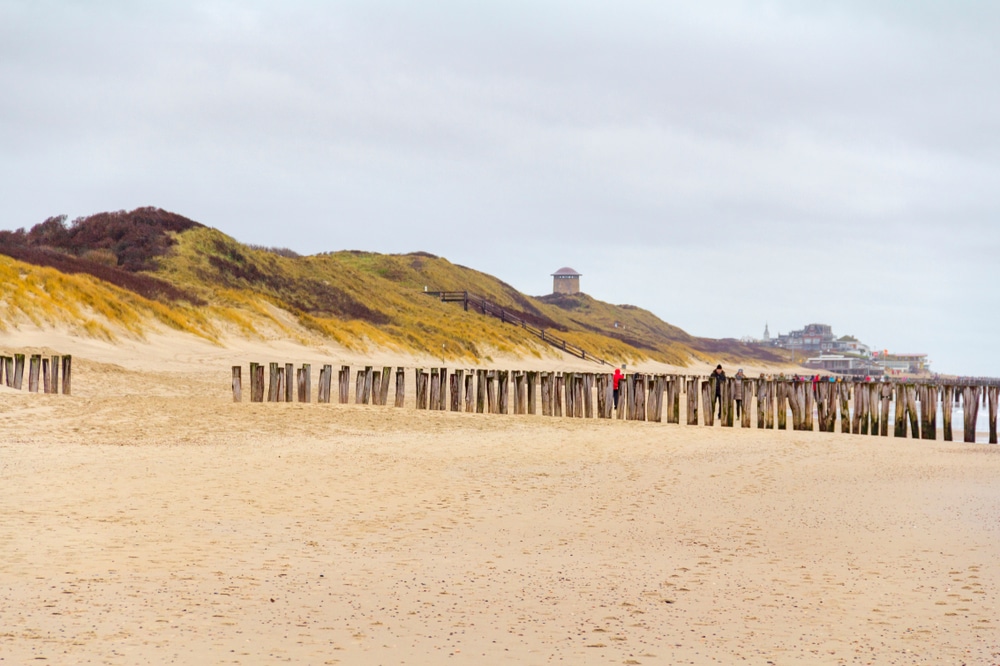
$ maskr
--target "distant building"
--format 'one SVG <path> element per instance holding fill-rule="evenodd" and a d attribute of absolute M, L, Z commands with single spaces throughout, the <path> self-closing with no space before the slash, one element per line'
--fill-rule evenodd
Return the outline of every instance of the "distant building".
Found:
<path fill-rule="evenodd" d="M 771 340 L 769 331 L 769 327 L 766 322 L 762 340 L 765 345 L 769 345 Z"/>
<path fill-rule="evenodd" d="M 569 267 L 564 267 L 552 274 L 553 280 L 553 294 L 575 294 L 580 292 L 580 278 L 582 274 Z"/>
<path fill-rule="evenodd" d="M 830 325 L 814 323 L 806 325 L 803 329 L 794 331 L 787 334 L 778 334 L 777 338 L 770 339 L 769 345 L 777 347 L 792 350 L 810 352 L 819 352 L 832 350 L 834 346 L 835 339 Z M 766 329 L 764 334 L 769 335 Z"/>
<path fill-rule="evenodd" d="M 889 353 L 885 351 L 873 353 L 874 361 L 882 366 L 888 374 L 917 374 L 929 372 L 930 364 L 926 354 L 922 353 Z"/>

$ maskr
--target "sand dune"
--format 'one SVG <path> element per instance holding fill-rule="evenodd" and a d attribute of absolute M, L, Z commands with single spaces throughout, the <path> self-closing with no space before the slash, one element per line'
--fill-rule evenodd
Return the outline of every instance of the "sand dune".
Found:
<path fill-rule="evenodd" d="M 376 664 L 499 663 L 538 664 L 849 664 L 1000 663 L 997 607 L 1000 575 L 1000 448 L 984 445 L 525 416 L 471 415 L 364 406 L 232 403 L 228 366 L 253 360 L 353 362 L 343 351 L 200 345 L 168 336 L 141 343 L 102 346 L 41 334 L 0 337 L 0 344 L 74 353 L 74 396 L 50 396 L 0 390 L 0 663 L 105 664 L 227 663 Z M 378 363 L 414 361 L 388 355 Z"/>

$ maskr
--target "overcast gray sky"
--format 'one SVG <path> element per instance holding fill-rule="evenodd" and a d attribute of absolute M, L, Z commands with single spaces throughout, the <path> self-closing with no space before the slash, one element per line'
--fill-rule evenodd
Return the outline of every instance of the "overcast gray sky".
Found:
<path fill-rule="evenodd" d="M 177 212 L 250 243 L 289 247 L 305 254 L 346 248 L 395 253 L 422 249 L 495 275 L 531 295 L 551 292 L 551 272 L 568 265 L 583 273 L 582 289 L 600 300 L 639 305 L 696 335 L 727 337 L 783 332 L 817 321 L 890 351 L 928 353 L 937 371 L 1000 376 L 997 279 L 1000 227 L 1000 3 L 991 0 L 792 2 L 715 1 L 337 2 L 0 0 L 0 228 L 28 227 L 54 214 L 80 215 L 151 205 Z"/>

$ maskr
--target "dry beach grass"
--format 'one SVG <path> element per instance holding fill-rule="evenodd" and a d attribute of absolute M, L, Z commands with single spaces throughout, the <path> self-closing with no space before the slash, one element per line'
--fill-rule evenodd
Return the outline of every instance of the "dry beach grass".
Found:
<path fill-rule="evenodd" d="M 1000 664 L 1000 449 L 985 445 L 523 416 L 473 415 L 349 405 L 233 404 L 228 390 L 230 363 L 286 358 L 288 350 L 212 348 L 177 336 L 129 348 L 108 344 L 74 349 L 74 396 L 45 396 L 0 389 L 0 663 L 96 664 L 239 663 L 436 664 L 440 663 L 599 664 Z M 21 345 L 45 342 L 19 334 Z"/>

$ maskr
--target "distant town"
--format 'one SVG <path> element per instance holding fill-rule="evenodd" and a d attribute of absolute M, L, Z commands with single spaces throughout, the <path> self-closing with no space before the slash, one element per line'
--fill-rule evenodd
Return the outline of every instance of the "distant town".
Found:
<path fill-rule="evenodd" d="M 872 350 L 870 346 L 850 335 L 836 336 L 829 324 L 811 323 L 800 329 L 772 337 L 766 323 L 762 339 L 747 340 L 754 344 L 790 350 L 794 355 L 801 354 L 796 361 L 816 370 L 846 375 L 883 376 L 930 375 L 930 362 L 925 353 L 894 353 L 887 350 Z"/>

